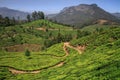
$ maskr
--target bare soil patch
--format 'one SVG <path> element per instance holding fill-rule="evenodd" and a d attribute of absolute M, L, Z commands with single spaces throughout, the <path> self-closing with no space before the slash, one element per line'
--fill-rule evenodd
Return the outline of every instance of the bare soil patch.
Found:
<path fill-rule="evenodd" d="M 40 51 L 41 47 L 40 45 L 36 44 L 18 44 L 20 45 L 9 46 L 4 48 L 6 51 L 11 52 L 24 52 L 27 48 L 29 51 L 36 52 Z"/>

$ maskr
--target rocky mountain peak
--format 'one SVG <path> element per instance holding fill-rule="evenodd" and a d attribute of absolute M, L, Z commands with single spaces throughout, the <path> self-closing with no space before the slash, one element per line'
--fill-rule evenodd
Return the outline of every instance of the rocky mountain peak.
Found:
<path fill-rule="evenodd" d="M 54 17 L 52 19 L 57 21 L 58 22 L 63 23 L 61 24 L 66 24 L 70 25 L 74 26 L 72 25 L 79 27 L 84 24 L 89 24 L 95 21 L 100 19 L 105 20 L 112 21 L 116 21 L 117 19 L 116 17 L 112 15 L 108 12 L 99 7 L 97 4 L 89 4 L 91 5 L 87 4 L 80 4 L 80 5 L 68 7 L 66 7 L 58 14 Z"/>

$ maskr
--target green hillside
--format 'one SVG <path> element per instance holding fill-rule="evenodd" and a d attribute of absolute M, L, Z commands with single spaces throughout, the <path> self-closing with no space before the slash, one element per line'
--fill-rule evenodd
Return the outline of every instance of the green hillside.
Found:
<path fill-rule="evenodd" d="M 66 41 L 71 39 L 68 39 L 70 37 L 74 36 L 74 35 L 76 32 L 70 27 L 65 26 L 58 24 L 45 20 L 38 20 L 36 21 L 35 21 L 27 23 L 20 25 L 12 26 L 4 27 L 0 27 L 0 37 L 1 35 L 0 40 L 1 38 L 0 44 L 0 48 L 5 48 L 6 50 L 6 47 L 17 45 L 20 46 L 24 44 L 33 44 L 33 46 L 36 44 L 40 46 L 41 50 L 44 48 L 51 46 L 53 44 L 55 44 L 61 42 L 61 40 L 58 40 L 58 37 L 63 38 L 65 39 L 63 40 Z M 69 36 L 66 40 L 66 38 L 63 37 L 67 37 L 65 36 Z M 8 47 L 7 50 L 9 50 Z M 15 50 L 18 51 L 20 50 Z M 74 34 L 71 34 L 72 33 Z"/>
<path fill-rule="evenodd" d="M 0 45 L 0 80 L 119 80 L 120 78 L 120 27 L 116 25 L 117 26 L 101 25 L 92 25 L 81 30 L 75 30 L 70 27 L 65 26 L 58 24 L 45 20 L 37 20 L 39 21 L 30 22 L 25 24 L 13 26 L 4 27 L 0 27 L 0 40 L 1 38 Z M 20 47 L 23 47 L 27 49 L 24 49 L 24 50 Z M 102 28 L 99 27 L 101 26 Z M 12 51 L 10 50 L 13 49 Z"/>

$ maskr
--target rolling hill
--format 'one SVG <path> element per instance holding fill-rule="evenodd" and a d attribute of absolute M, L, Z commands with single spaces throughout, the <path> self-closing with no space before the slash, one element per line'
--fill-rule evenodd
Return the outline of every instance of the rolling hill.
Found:
<path fill-rule="evenodd" d="M 71 30 L 71 27 L 68 27 L 64 26 L 44 20 L 39 20 L 33 22 L 27 23 L 20 26 L 10 26 L 5 28 L 0 28 L 1 32 L 0 31 L 0 35 L 2 35 L 1 39 L 2 43 L 0 45 L 2 47 L 4 47 L 4 45 L 10 46 L 11 45 L 21 44 L 21 45 L 25 43 L 30 44 L 39 44 L 44 43 L 43 40 L 46 39 L 52 39 L 46 37 L 51 31 L 53 35 L 57 35 L 57 31 L 63 34 L 61 35 L 70 34 L 70 33 L 74 34 L 72 40 L 71 38 L 69 42 L 64 41 L 54 44 L 41 51 L 37 51 L 35 52 L 31 50 L 30 53 L 31 54 L 29 57 L 25 56 L 25 52 L 24 51 L 20 52 L 20 51 L 15 52 L 15 51 L 11 52 L 3 50 L 0 47 L 0 79 L 3 80 L 33 80 L 85 80 L 119 80 L 120 78 L 120 53 L 119 55 L 120 49 L 120 26 L 100 25 L 99 24 L 99 28 L 96 28 L 97 25 L 91 25 L 91 28 L 95 30 L 93 30 L 88 34 L 89 30 L 89 28 L 87 33 L 83 27 L 83 31 L 80 29 L 75 30 Z M 44 28 L 47 27 L 49 32 L 35 29 L 37 28 Z M 15 35 L 15 37 L 10 36 L 9 37 L 7 33 Z M 54 41 L 53 39 L 50 43 Z M 77 38 L 74 36 L 78 36 Z M 33 28 L 30 27 L 33 26 Z M 65 38 L 67 38 L 66 35 Z"/>
<path fill-rule="evenodd" d="M 63 20 L 73 21 L 69 24 L 74 26 L 81 27 L 82 25 L 86 26 L 80 29 L 72 28 L 72 27 L 64 25 L 59 24 L 45 19 L 42 19 L 33 21 L 10 26 L 0 26 L 0 80 L 120 80 L 120 26 L 119 24 L 115 25 L 111 25 L 112 22 L 117 20 L 117 18 L 100 8 L 95 4 L 90 5 L 82 4 L 81 5 L 69 7 L 62 10 L 60 14 L 54 16 L 56 17 Z M 87 26 L 84 25 L 87 24 L 90 23 L 92 25 Z M 101 25 L 104 24 L 107 23 L 107 25 Z M 62 17 L 57 17 L 57 16 L 61 16 Z"/>
<path fill-rule="evenodd" d="M 27 49 L 29 49 L 31 51 L 39 51 L 43 48 L 48 47 L 54 44 L 59 43 L 59 41 L 63 41 L 61 40 L 58 41 L 58 40 L 57 36 L 58 37 L 60 36 L 61 38 L 59 39 L 63 38 L 68 35 L 72 36 L 76 33 L 71 27 L 65 26 L 51 22 L 47 20 L 38 20 L 30 22 L 24 24 L 12 26 L 4 27 L 0 27 L 0 37 L 1 35 L 0 40 L 1 38 L 0 45 L 0 49 L 4 48 L 6 51 L 11 52 L 23 52 Z M 71 35 L 69 34 L 74 33 Z M 68 39 L 63 39 L 66 40 Z"/>

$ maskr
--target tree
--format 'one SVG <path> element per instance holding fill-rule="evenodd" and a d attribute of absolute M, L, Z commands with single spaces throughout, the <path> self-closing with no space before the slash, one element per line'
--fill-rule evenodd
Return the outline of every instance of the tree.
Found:
<path fill-rule="evenodd" d="M 63 41 L 67 41 L 67 42 L 71 40 L 72 39 L 72 35 L 70 34 L 65 34 Z"/>
<path fill-rule="evenodd" d="M 42 11 L 38 11 L 38 19 L 44 19 L 45 17 L 43 12 Z"/>
<path fill-rule="evenodd" d="M 81 30 L 77 30 L 77 38 L 83 37 L 82 36 L 82 34 Z"/>
<path fill-rule="evenodd" d="M 35 14 L 36 13 L 32 12 L 32 20 L 35 20 Z"/>
<path fill-rule="evenodd" d="M 43 12 L 41 12 L 41 18 L 44 19 L 45 19 L 45 16 Z"/>
<path fill-rule="evenodd" d="M 28 22 L 32 21 L 31 20 L 31 17 L 28 13 L 27 18 Z"/>
<path fill-rule="evenodd" d="M 38 11 L 38 19 L 42 19 L 41 15 L 41 11 Z"/>
<path fill-rule="evenodd" d="M 2 15 L 0 15 L 0 20 L 3 19 Z"/>
<path fill-rule="evenodd" d="M 85 31 L 77 30 L 77 38 L 82 38 L 80 37 L 86 36 L 92 34 L 88 31 Z"/>
<path fill-rule="evenodd" d="M 5 26 L 9 26 L 10 25 L 10 21 L 9 17 L 5 17 Z"/>
<path fill-rule="evenodd" d="M 47 27 L 45 30 L 45 32 L 48 32 L 49 31 Z"/>
<path fill-rule="evenodd" d="M 35 10 L 32 14 L 32 18 L 33 20 L 37 20 L 38 15 L 36 11 Z"/>
<path fill-rule="evenodd" d="M 0 26 L 4 25 L 3 24 L 3 18 L 1 14 L 0 16 Z"/>
<path fill-rule="evenodd" d="M 30 51 L 27 49 L 25 52 L 25 56 L 29 57 L 30 55 Z"/>
<path fill-rule="evenodd" d="M 63 37 L 61 33 L 59 32 L 57 36 L 57 41 L 58 43 L 62 41 L 63 39 Z"/>
<path fill-rule="evenodd" d="M 20 24 L 21 23 L 20 18 L 18 15 L 17 20 L 17 24 Z"/>
<path fill-rule="evenodd" d="M 53 35 L 51 31 L 49 34 L 49 37 L 53 37 L 51 36 Z"/>
<path fill-rule="evenodd" d="M 32 19 L 35 20 L 44 19 L 45 17 L 43 12 L 41 11 L 36 12 L 38 11 L 34 11 L 32 14 Z"/>
<path fill-rule="evenodd" d="M 96 31 L 100 33 L 101 32 L 103 31 L 103 28 L 96 28 Z"/>
<path fill-rule="evenodd" d="M 10 24 L 15 25 L 16 23 L 16 21 L 14 17 L 12 19 L 12 23 Z"/>

